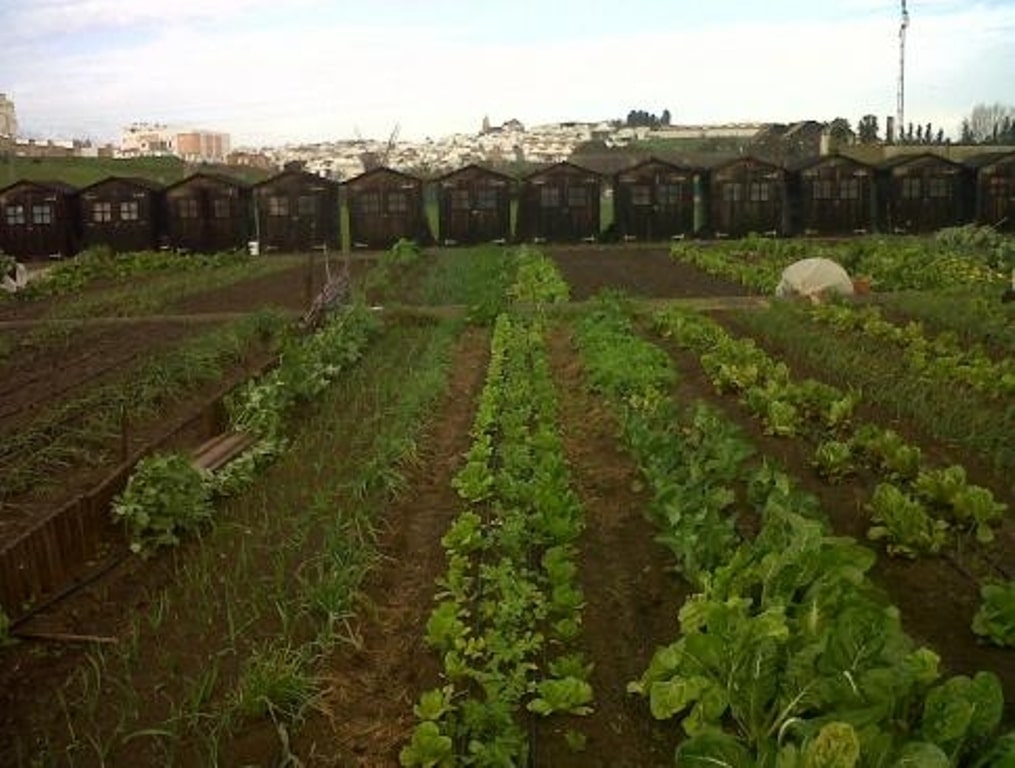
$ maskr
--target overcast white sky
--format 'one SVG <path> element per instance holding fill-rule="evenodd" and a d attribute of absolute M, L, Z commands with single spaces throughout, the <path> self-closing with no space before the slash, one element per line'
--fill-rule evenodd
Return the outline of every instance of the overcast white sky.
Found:
<path fill-rule="evenodd" d="M 632 108 L 669 109 L 678 123 L 847 118 L 854 124 L 864 113 L 895 114 L 899 3 L 869 0 L 284 0 L 0 0 L 0 88 L 15 100 L 22 132 L 43 137 L 117 139 L 121 126 L 134 121 L 156 121 L 229 131 L 235 145 L 364 137 L 385 138 L 397 122 L 403 137 L 418 139 L 477 130 L 485 114 L 496 124 L 515 116 L 527 124 L 622 117 Z M 907 58 L 907 118 L 956 134 L 960 120 L 977 102 L 1015 103 L 1015 0 L 911 0 Z"/>

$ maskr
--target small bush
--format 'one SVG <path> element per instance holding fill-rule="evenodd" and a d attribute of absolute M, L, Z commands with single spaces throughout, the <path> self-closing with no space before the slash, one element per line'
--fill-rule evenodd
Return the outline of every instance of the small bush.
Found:
<path fill-rule="evenodd" d="M 124 492 L 114 500 L 113 514 L 127 525 L 132 551 L 140 553 L 162 546 L 178 545 L 180 534 L 196 531 L 202 524 L 211 520 L 213 511 L 209 488 L 202 473 L 192 465 L 187 457 L 181 454 L 163 454 L 144 458 L 137 466 Z"/>

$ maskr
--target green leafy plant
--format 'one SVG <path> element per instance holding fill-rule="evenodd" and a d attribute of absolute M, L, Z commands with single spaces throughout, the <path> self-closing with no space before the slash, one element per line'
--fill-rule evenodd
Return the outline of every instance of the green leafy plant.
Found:
<path fill-rule="evenodd" d="M 409 744 L 402 748 L 399 755 L 400 764 L 406 768 L 448 768 L 455 765 L 452 738 L 442 733 L 438 724 L 430 720 L 426 720 L 415 727 Z"/>
<path fill-rule="evenodd" d="M 822 442 L 815 451 L 813 464 L 819 475 L 831 482 L 838 482 L 855 473 L 856 469 L 853 459 L 853 452 L 849 442 L 833 441 Z"/>
<path fill-rule="evenodd" d="M 981 605 L 974 617 L 972 623 L 973 632 L 997 645 L 1005 647 L 1015 647 L 1015 581 L 1002 584 L 987 584 L 981 587 Z"/>
<path fill-rule="evenodd" d="M 589 715 L 593 709 L 589 706 L 593 697 L 592 687 L 586 681 L 572 677 L 566 677 L 558 679 L 553 678 L 540 681 L 536 687 L 537 697 L 528 702 L 527 709 L 532 712 L 544 716 L 556 713 L 565 713 L 573 715 Z"/>
<path fill-rule="evenodd" d="M 921 723 L 921 734 L 927 741 L 935 744 L 948 754 L 955 765 L 965 757 L 975 753 L 989 744 L 1002 719 L 1004 700 L 1000 682 L 995 674 L 988 672 L 979 672 L 972 678 L 961 676 L 953 677 L 930 690 L 926 696 Z"/>
<path fill-rule="evenodd" d="M 946 522 L 932 518 L 921 503 L 890 483 L 881 483 L 876 487 L 873 497 L 867 506 L 873 523 L 867 534 L 871 540 L 887 540 L 887 551 L 893 555 L 901 555 L 911 558 L 926 554 L 938 554 L 947 540 L 948 526 Z"/>
<path fill-rule="evenodd" d="M 203 474 L 192 465 L 188 457 L 181 454 L 161 454 L 148 457 L 139 462 L 124 491 L 113 501 L 113 515 L 127 526 L 132 552 L 143 553 L 160 546 L 172 546 L 178 544 L 182 534 L 193 532 L 212 519 L 213 512 L 209 487 Z"/>
<path fill-rule="evenodd" d="M 958 524 L 973 528 L 977 539 L 983 543 L 988 543 L 994 540 L 994 534 L 991 525 L 1001 520 L 1007 509 L 1007 505 L 995 501 L 993 494 L 990 490 L 979 486 L 967 486 L 956 493 L 952 503 L 952 510 L 954 518 Z"/>

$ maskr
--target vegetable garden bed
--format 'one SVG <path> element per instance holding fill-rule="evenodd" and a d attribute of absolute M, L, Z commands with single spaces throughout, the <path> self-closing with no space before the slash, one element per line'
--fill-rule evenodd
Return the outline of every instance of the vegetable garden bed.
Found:
<path fill-rule="evenodd" d="M 787 393 L 763 385 L 776 407 L 749 391 L 727 392 L 759 358 L 705 359 L 715 348 L 685 350 L 659 339 L 650 324 L 624 325 L 610 312 L 655 314 L 659 298 L 723 294 L 729 287 L 650 248 L 580 248 L 550 252 L 569 286 L 536 255 L 491 247 L 385 260 L 385 278 L 370 289 L 387 304 L 459 308 L 444 321 L 392 313 L 376 348 L 332 384 L 321 404 L 310 406 L 279 462 L 216 513 L 218 523 L 174 552 L 131 564 L 127 577 L 82 591 L 70 612 L 41 618 L 53 629 L 120 639 L 116 647 L 53 651 L 25 645 L 6 651 L 0 754 L 6 764 L 106 764 L 455 765 L 651 766 L 717 764 L 783 766 L 1002 766 L 1014 744 L 995 737 L 1015 725 L 1015 651 L 979 640 L 972 628 L 991 567 L 1013 561 L 1010 520 L 971 510 L 962 487 L 985 486 L 998 504 L 1013 504 L 1011 489 L 987 463 L 896 416 L 869 384 L 850 392 L 845 374 L 783 350 L 772 331 L 834 336 L 845 353 L 867 343 L 853 330 L 836 331 L 800 310 L 747 310 L 716 314 L 726 327 L 758 337 Z M 888 556 L 871 511 L 879 485 L 891 484 L 919 499 L 951 528 L 940 551 L 914 543 L 915 559 Z M 898 445 L 880 432 L 883 461 L 852 453 L 853 470 L 838 472 L 830 441 L 849 445 L 866 420 L 898 429 Z M 982 614 L 981 629 L 1001 636 L 1009 593 L 999 586 L 987 595 L 999 610 Z M 996 408 L 1003 376 L 969 374 L 984 409 Z M 898 371 L 883 379 L 920 378 L 924 393 L 947 399 L 950 379 Z M 609 286 L 635 295 L 596 306 L 559 305 Z M 801 380 L 807 374 L 843 388 L 837 396 Z M 979 366 L 1006 365 L 991 341 Z M 970 361 L 931 343 L 966 375 Z M 955 472 L 932 474 L 957 462 L 968 470 L 964 486 Z M 839 750 L 841 764 L 819 761 L 825 749 Z M 897 332 L 879 327 L 881 345 Z M 883 313 L 896 324 L 904 310 Z"/>

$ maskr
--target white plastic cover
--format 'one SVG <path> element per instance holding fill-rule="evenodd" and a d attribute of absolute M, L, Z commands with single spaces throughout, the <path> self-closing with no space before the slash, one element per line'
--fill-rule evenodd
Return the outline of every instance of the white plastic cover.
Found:
<path fill-rule="evenodd" d="M 849 275 L 843 267 L 830 259 L 817 257 L 800 260 L 790 265 L 783 272 L 774 295 L 781 297 L 800 296 L 816 301 L 826 294 L 834 293 L 844 295 L 852 295 L 854 291 L 853 283 Z"/>
<path fill-rule="evenodd" d="M 13 275 L 4 275 L 0 276 L 0 288 L 10 293 L 14 293 L 26 286 L 28 282 L 28 273 L 26 267 L 20 263 L 16 263 L 14 269 Z"/>

